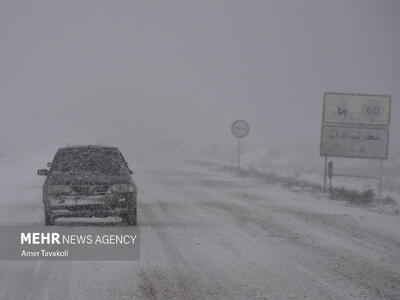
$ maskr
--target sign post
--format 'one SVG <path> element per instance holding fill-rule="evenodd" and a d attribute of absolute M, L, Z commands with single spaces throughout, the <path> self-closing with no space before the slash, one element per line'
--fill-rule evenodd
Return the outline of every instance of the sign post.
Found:
<path fill-rule="evenodd" d="M 388 158 L 389 127 L 390 119 L 391 97 L 382 95 L 347 94 L 343 93 L 325 93 L 324 96 L 321 134 L 320 155 L 325 157 L 324 176 L 324 193 L 326 190 L 326 177 L 340 176 L 379 179 L 379 188 L 378 197 L 380 200 L 381 195 L 382 175 L 382 164 L 383 160 Z M 328 175 L 329 168 L 327 160 L 329 157 L 363 158 L 374 159 L 379 159 L 381 162 L 380 173 L 379 177 L 355 175 L 343 174 L 335 174 L 332 169 Z"/>
<path fill-rule="evenodd" d="M 238 138 L 238 154 L 237 167 L 237 171 L 239 171 L 240 167 L 240 138 Z"/>
<path fill-rule="evenodd" d="M 323 187 L 323 191 L 325 194 L 326 190 L 326 186 L 327 176 L 327 170 L 328 158 L 329 157 L 325 156 L 324 168 L 324 172 Z"/>
<path fill-rule="evenodd" d="M 329 162 L 328 163 L 328 173 L 327 175 L 329 179 L 329 190 L 331 193 L 332 185 L 333 169 L 333 162 L 331 161 Z"/>
<path fill-rule="evenodd" d="M 383 165 L 383 159 L 381 159 L 380 162 L 380 169 L 379 184 L 378 196 L 378 200 L 382 199 L 381 198 L 382 183 L 382 179 Z"/>
<path fill-rule="evenodd" d="M 237 167 L 237 171 L 241 170 L 240 169 L 240 139 L 248 135 L 249 131 L 249 125 L 246 121 L 242 120 L 236 120 L 231 126 L 231 131 L 233 135 L 237 138 L 238 138 L 238 150 Z"/>

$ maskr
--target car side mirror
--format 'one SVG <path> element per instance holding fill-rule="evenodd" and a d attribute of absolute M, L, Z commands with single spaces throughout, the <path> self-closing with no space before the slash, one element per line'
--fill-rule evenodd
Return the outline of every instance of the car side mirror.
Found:
<path fill-rule="evenodd" d="M 52 162 L 48 162 L 47 165 L 48 168 L 51 168 Z"/>
<path fill-rule="evenodd" d="M 47 176 L 49 173 L 50 172 L 46 169 L 41 169 L 37 170 L 37 175 L 43 176 Z"/>

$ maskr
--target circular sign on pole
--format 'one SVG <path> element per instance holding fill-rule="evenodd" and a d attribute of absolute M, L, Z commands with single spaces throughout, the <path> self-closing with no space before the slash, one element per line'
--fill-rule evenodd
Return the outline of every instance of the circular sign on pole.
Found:
<path fill-rule="evenodd" d="M 242 138 L 248 135 L 249 131 L 249 126 L 247 122 L 243 120 L 236 120 L 231 126 L 231 131 L 234 136 L 238 138 Z"/>
<path fill-rule="evenodd" d="M 233 135 L 237 138 L 238 138 L 238 153 L 237 168 L 238 173 L 240 169 L 240 139 L 248 135 L 249 131 L 249 126 L 247 122 L 243 120 L 236 120 L 231 126 L 231 131 Z"/>

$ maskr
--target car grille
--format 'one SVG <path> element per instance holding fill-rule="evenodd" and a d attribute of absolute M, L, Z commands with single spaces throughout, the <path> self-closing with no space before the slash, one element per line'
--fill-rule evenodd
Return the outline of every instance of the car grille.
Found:
<path fill-rule="evenodd" d="M 77 194 L 84 195 L 100 195 L 105 194 L 108 188 L 108 186 L 80 186 L 76 187 L 73 187 Z"/>

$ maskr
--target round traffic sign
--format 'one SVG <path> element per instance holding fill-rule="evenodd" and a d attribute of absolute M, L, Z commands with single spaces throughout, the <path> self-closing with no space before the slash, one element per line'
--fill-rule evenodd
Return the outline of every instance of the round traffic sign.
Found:
<path fill-rule="evenodd" d="M 247 122 L 243 120 L 236 120 L 231 126 L 231 131 L 234 136 L 238 138 L 242 138 L 248 135 L 249 131 L 249 126 Z"/>

